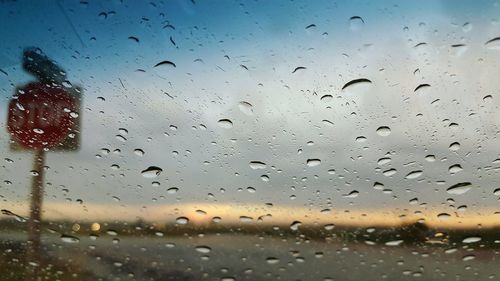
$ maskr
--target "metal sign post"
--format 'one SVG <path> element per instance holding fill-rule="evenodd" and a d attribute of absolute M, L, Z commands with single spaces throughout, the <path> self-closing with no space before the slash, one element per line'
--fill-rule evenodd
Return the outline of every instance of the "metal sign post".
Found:
<path fill-rule="evenodd" d="M 73 151 L 78 150 L 79 144 L 80 88 L 62 86 L 67 84 L 65 73 L 60 67 L 47 57 L 37 48 L 29 48 L 24 51 L 23 58 L 23 68 L 36 77 L 39 81 L 29 83 L 18 89 L 9 103 L 7 129 L 12 139 L 11 146 L 11 151 L 34 151 L 34 158 L 32 174 L 30 205 L 30 217 L 28 223 L 28 243 L 26 256 L 28 264 L 26 268 L 26 281 L 32 281 L 39 280 L 42 263 L 41 227 L 42 221 L 42 204 L 44 192 L 45 161 L 46 151 L 52 150 Z"/>
<path fill-rule="evenodd" d="M 40 264 L 33 264 L 40 260 L 41 256 L 41 214 L 43 198 L 43 190 L 45 155 L 43 148 L 35 151 L 32 173 L 37 173 L 32 177 L 31 192 L 30 215 L 28 223 L 28 241 L 27 260 L 32 263 L 32 267 L 27 267 L 27 280 L 36 280 L 39 275 L 39 268 Z"/>

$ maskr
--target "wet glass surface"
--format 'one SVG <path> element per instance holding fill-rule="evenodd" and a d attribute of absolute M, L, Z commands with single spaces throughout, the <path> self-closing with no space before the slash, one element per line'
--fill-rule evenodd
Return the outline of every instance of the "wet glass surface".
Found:
<path fill-rule="evenodd" d="M 500 66 L 500 3 L 493 1 L 227 1 L 174 0 L 170 1 L 25 1 L 0 0 L 0 125 L 4 128 L 0 136 L 0 280 L 321 280 L 498 280 L 500 212 L 499 80 Z"/>

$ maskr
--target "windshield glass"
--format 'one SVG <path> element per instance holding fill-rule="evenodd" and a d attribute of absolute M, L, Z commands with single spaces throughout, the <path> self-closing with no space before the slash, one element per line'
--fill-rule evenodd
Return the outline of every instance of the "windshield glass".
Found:
<path fill-rule="evenodd" d="M 500 4 L 495 1 L 207 1 L 196 0 L 134 1 L 28 1 L 0 0 L 0 124 L 3 128 L 0 137 L 0 276 L 5 280 L 397 280 L 419 278 L 423 280 L 485 280 L 498 278 L 500 170 L 499 124 Z"/>

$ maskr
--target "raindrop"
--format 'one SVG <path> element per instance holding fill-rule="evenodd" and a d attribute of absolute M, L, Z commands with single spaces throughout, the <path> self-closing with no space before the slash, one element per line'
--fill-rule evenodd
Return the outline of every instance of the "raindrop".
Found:
<path fill-rule="evenodd" d="M 173 62 L 166 60 L 164 61 L 162 61 L 158 63 L 155 65 L 154 66 L 154 67 L 163 66 L 171 66 L 175 68 L 176 66 Z"/>
<path fill-rule="evenodd" d="M 494 190 L 493 194 L 496 196 L 500 196 L 500 188 L 498 188 Z"/>
<path fill-rule="evenodd" d="M 437 215 L 438 218 L 442 220 L 445 220 L 451 217 L 451 215 L 447 213 L 441 213 Z"/>
<path fill-rule="evenodd" d="M 146 178 L 154 178 L 158 176 L 159 176 L 162 171 L 162 169 L 158 167 L 154 166 L 151 166 L 146 169 L 142 171 L 141 172 L 142 176 Z"/>
<path fill-rule="evenodd" d="M 355 79 L 348 82 L 342 87 L 342 90 L 344 90 L 350 87 L 357 86 L 355 85 L 371 84 L 372 82 L 371 80 L 364 78 L 358 78 L 360 79 Z"/>
<path fill-rule="evenodd" d="M 463 194 L 467 192 L 472 188 L 472 184 L 469 182 L 461 182 L 463 183 L 458 183 L 450 187 L 446 190 L 448 194 L 459 195 Z"/>
<path fill-rule="evenodd" d="M 321 121 L 326 125 L 328 125 L 333 126 L 334 124 L 334 123 L 328 120 L 325 119 Z"/>
<path fill-rule="evenodd" d="M 415 170 L 417 171 L 411 171 L 411 172 L 407 174 L 405 178 L 408 179 L 414 179 L 420 177 L 423 173 L 423 171 L 419 170 Z"/>
<path fill-rule="evenodd" d="M 229 129 L 233 127 L 233 124 L 231 120 L 227 119 L 220 119 L 218 122 L 219 127 L 226 129 Z"/>
<path fill-rule="evenodd" d="M 492 95 L 487 95 L 483 97 L 483 101 L 485 102 L 489 102 L 493 99 Z"/>
<path fill-rule="evenodd" d="M 397 172 L 397 170 L 393 168 L 391 169 L 390 169 L 383 171 L 383 175 L 389 177 L 396 174 Z"/>
<path fill-rule="evenodd" d="M 66 243 L 77 243 L 81 240 L 80 239 L 74 236 L 73 236 L 62 234 L 60 237 L 61 241 L 62 241 Z"/>
<path fill-rule="evenodd" d="M 396 240 L 392 241 L 389 241 L 384 244 L 387 246 L 398 246 L 400 245 L 405 241 L 401 240 Z"/>
<path fill-rule="evenodd" d="M 462 243 L 468 244 L 469 243 L 475 243 L 480 241 L 483 239 L 480 237 L 468 237 L 464 239 L 463 238 Z"/>
<path fill-rule="evenodd" d="M 249 223 L 253 221 L 253 218 L 248 216 L 240 216 L 239 218 L 240 222 L 245 223 Z"/>
<path fill-rule="evenodd" d="M 169 194 L 173 194 L 177 193 L 179 189 L 176 187 L 172 187 L 168 189 L 167 188 L 167 193 Z"/>
<path fill-rule="evenodd" d="M 196 249 L 196 251 L 201 253 L 206 254 L 210 253 L 212 249 L 210 247 L 206 246 L 198 246 L 194 249 Z"/>
<path fill-rule="evenodd" d="M 426 157 L 425 155 L 425 160 L 429 162 L 435 162 L 436 158 L 435 155 L 427 155 Z"/>
<path fill-rule="evenodd" d="M 333 224 L 326 224 L 325 226 L 324 224 L 324 229 L 329 231 L 334 229 L 335 227 L 335 225 Z"/>
<path fill-rule="evenodd" d="M 267 263 L 270 264 L 277 264 L 279 261 L 279 259 L 274 257 L 268 257 L 266 260 Z"/>
<path fill-rule="evenodd" d="M 134 152 L 137 156 L 143 156 L 145 154 L 143 150 L 141 149 L 135 149 Z"/>
<path fill-rule="evenodd" d="M 359 193 L 357 190 L 354 190 L 345 195 L 342 196 L 345 198 L 354 198 L 358 197 Z"/>
<path fill-rule="evenodd" d="M 361 29 L 364 24 L 364 20 L 359 16 L 351 16 L 349 20 L 350 29 L 353 31 L 357 31 L 357 30 Z"/>
<path fill-rule="evenodd" d="M 422 92 L 426 89 L 430 88 L 432 86 L 429 84 L 422 84 L 418 85 L 414 90 L 414 93 L 418 93 Z"/>
<path fill-rule="evenodd" d="M 321 160 L 319 159 L 307 159 L 307 166 L 309 167 L 313 167 L 317 166 L 321 164 Z"/>
<path fill-rule="evenodd" d="M 176 218 L 176 223 L 180 225 L 185 225 L 189 223 L 189 219 L 186 217 L 180 217 Z"/>
<path fill-rule="evenodd" d="M 251 116 L 249 115 L 253 115 L 253 107 L 250 103 L 245 101 L 241 101 L 238 105 L 240 111 L 245 114 Z"/>
<path fill-rule="evenodd" d="M 471 254 L 467 255 L 466 255 L 461 259 L 464 261 L 468 261 L 473 260 L 477 257 L 475 255 Z"/>
<path fill-rule="evenodd" d="M 333 100 L 333 96 L 329 94 L 325 94 L 327 95 L 323 95 L 320 99 L 321 102 L 329 102 Z"/>
<path fill-rule="evenodd" d="M 500 50 L 500 37 L 496 37 L 492 39 L 487 41 L 485 44 L 485 47 L 492 50 Z"/>
<path fill-rule="evenodd" d="M 454 143 L 450 144 L 449 149 L 452 151 L 456 151 L 460 149 L 460 143 L 456 142 L 452 142 Z"/>
<path fill-rule="evenodd" d="M 298 67 L 296 67 L 292 72 L 292 74 L 300 70 L 305 70 L 306 68 L 307 67 L 300 66 Z"/>
<path fill-rule="evenodd" d="M 391 158 L 387 157 L 382 157 L 384 158 L 380 158 L 377 162 L 378 165 L 384 165 L 389 163 L 390 161 L 391 163 Z"/>
<path fill-rule="evenodd" d="M 120 135 L 116 135 L 116 139 L 123 142 L 126 142 L 127 140 L 124 136 Z"/>
<path fill-rule="evenodd" d="M 127 38 L 137 43 L 139 43 L 139 39 L 137 37 L 133 36 L 130 36 Z"/>
<path fill-rule="evenodd" d="M 359 136 L 355 138 L 356 142 L 361 142 L 359 143 L 364 142 L 368 139 L 367 138 L 363 136 Z"/>
<path fill-rule="evenodd" d="M 389 136 L 391 133 L 391 129 L 389 127 L 385 126 L 380 126 L 382 127 L 379 127 L 376 131 L 379 136 Z"/>
<path fill-rule="evenodd" d="M 290 225 L 290 229 L 294 231 L 297 231 L 299 227 L 302 223 L 299 221 L 295 221 Z"/>
<path fill-rule="evenodd" d="M 472 24 L 468 22 L 467 22 L 463 24 L 462 29 L 464 32 L 468 32 L 471 31 L 472 27 Z"/>
<path fill-rule="evenodd" d="M 385 186 L 381 183 L 377 182 L 376 181 L 373 185 L 373 188 L 376 190 L 383 190 Z"/>
<path fill-rule="evenodd" d="M 264 169 L 266 168 L 266 164 L 264 162 L 256 161 L 251 161 L 249 164 L 250 168 L 255 170 L 258 169 Z"/>
<path fill-rule="evenodd" d="M 451 166 L 448 168 L 448 170 L 450 174 L 454 174 L 459 172 L 463 170 L 463 169 L 460 164 L 456 164 Z"/>

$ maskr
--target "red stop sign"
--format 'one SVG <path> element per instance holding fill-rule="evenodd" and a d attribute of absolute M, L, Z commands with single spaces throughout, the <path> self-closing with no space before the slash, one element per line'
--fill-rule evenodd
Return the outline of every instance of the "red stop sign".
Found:
<path fill-rule="evenodd" d="M 12 98 L 9 104 L 8 121 L 7 128 L 13 139 L 22 146 L 29 149 L 38 149 L 49 148 L 58 145 L 63 139 L 67 137 L 75 123 L 73 119 L 77 117 L 76 109 L 76 103 L 74 97 L 60 86 L 53 86 L 36 82 L 28 84 L 23 88 L 19 89 L 17 94 Z"/>

